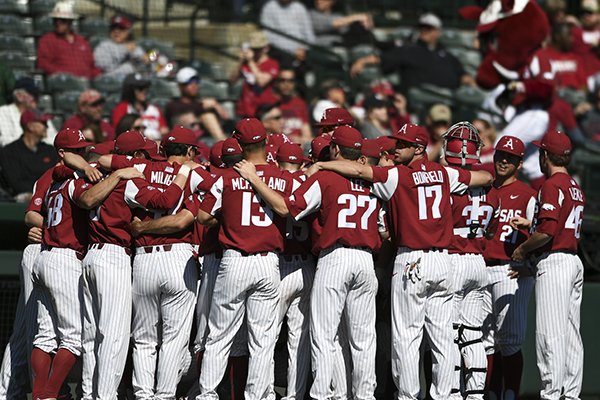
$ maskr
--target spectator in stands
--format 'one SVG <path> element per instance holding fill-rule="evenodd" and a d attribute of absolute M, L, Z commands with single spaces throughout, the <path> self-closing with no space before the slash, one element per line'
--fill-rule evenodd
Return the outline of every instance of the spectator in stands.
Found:
<path fill-rule="evenodd" d="M 378 95 L 369 95 L 364 101 L 363 106 L 366 112 L 366 119 L 362 122 L 360 131 L 363 135 L 364 138 L 370 139 L 374 139 L 381 136 L 386 136 L 392 133 L 389 128 L 389 123 L 388 104 L 382 96 Z"/>
<path fill-rule="evenodd" d="M 9 192 L 20 202 L 28 202 L 31 197 L 35 181 L 49 168 L 57 163 L 57 155 L 53 146 L 42 142 L 47 133 L 47 123 L 52 117 L 47 114 L 42 114 L 36 110 L 25 110 L 20 117 L 20 122 L 23 132 L 20 138 L 9 144 L 0 150 L 0 163 L 2 178 Z"/>
<path fill-rule="evenodd" d="M 386 81 L 382 81 L 374 84 L 371 88 L 372 93 L 377 96 L 383 96 L 387 105 L 387 110 L 389 117 L 389 126 L 392 133 L 396 132 L 404 125 L 411 122 L 410 115 L 407 109 L 407 101 L 405 96 L 400 93 L 396 93 L 390 83 Z"/>
<path fill-rule="evenodd" d="M 78 106 L 79 112 L 68 119 L 64 123 L 62 129 L 68 128 L 82 130 L 85 134 L 87 130 L 97 128 L 99 132 L 98 137 L 93 137 L 86 136 L 86 139 L 96 142 L 102 142 L 108 140 L 114 140 L 115 136 L 114 129 L 111 125 L 102 118 L 105 102 L 104 98 L 97 90 L 89 89 L 81 93 L 79 97 Z"/>
<path fill-rule="evenodd" d="M 201 132 L 205 131 L 216 140 L 224 140 L 226 137 L 221 126 L 220 117 L 230 118 L 228 114 L 214 98 L 199 98 L 200 79 L 195 69 L 190 67 L 185 67 L 178 71 L 176 78 L 180 92 L 180 97 L 171 100 L 165 107 L 165 117 L 170 127 L 176 126 L 173 120 L 174 116 L 192 112 L 204 128 Z"/>
<path fill-rule="evenodd" d="M 582 130 L 587 137 L 595 141 L 600 141 L 600 86 L 595 91 L 593 95 L 593 101 L 591 109 L 584 114 L 580 118 L 580 125 Z"/>
<path fill-rule="evenodd" d="M 135 130 L 143 134 L 145 130 L 145 127 L 142 119 L 139 114 L 135 113 L 130 113 L 124 115 L 118 122 L 115 128 L 115 139 L 121 134 L 129 130 Z"/>
<path fill-rule="evenodd" d="M 475 118 L 472 122 L 473 126 L 478 129 L 483 145 L 480 151 L 480 160 L 475 169 L 485 170 L 493 174 L 494 174 L 494 162 L 493 158 L 495 150 L 494 145 L 497 133 L 494 126 L 490 121 L 484 118 Z"/>
<path fill-rule="evenodd" d="M 467 74 L 459 60 L 445 49 L 439 42 L 442 31 L 442 22 L 436 15 L 429 13 L 422 15 L 419 19 L 417 42 L 406 44 L 383 53 L 381 57 L 374 55 L 369 55 L 358 59 L 351 67 L 351 75 L 354 76 L 360 73 L 367 64 L 380 64 L 384 73 L 398 72 L 401 77 L 403 92 L 413 86 L 418 86 L 425 83 L 456 90 L 461 84 L 476 85 L 473 77 Z"/>
<path fill-rule="evenodd" d="M 263 124 L 266 130 L 269 135 L 277 134 L 281 134 L 283 129 L 283 115 L 278 103 L 267 103 L 260 105 L 257 109 L 256 114 L 256 118 L 260 120 Z"/>
<path fill-rule="evenodd" d="M 262 8 L 260 16 L 260 24 L 284 33 L 300 40 L 301 42 L 294 40 L 274 32 L 268 31 L 266 33 L 272 46 L 272 55 L 281 62 L 286 63 L 303 63 L 306 57 L 306 51 L 309 45 L 315 44 L 315 37 L 310 16 L 306 8 L 300 1 L 292 0 L 269 0 Z"/>
<path fill-rule="evenodd" d="M 568 21 L 574 25 L 572 31 L 574 40 L 573 43 L 573 51 L 581 56 L 584 62 L 587 76 L 591 77 L 597 74 L 600 70 L 600 17 L 599 8 L 597 0 L 583 0 L 581 3 L 581 13 L 579 21 L 572 19 Z"/>
<path fill-rule="evenodd" d="M 296 93 L 296 78 L 294 69 L 290 66 L 286 66 L 281 68 L 279 75 L 274 83 L 273 90 L 274 97 L 270 103 L 278 103 L 281 111 L 283 124 L 282 133 L 287 136 L 296 143 L 303 144 L 312 140 L 312 132 L 309 123 L 310 119 L 307 105 L 304 99 Z"/>
<path fill-rule="evenodd" d="M 116 15 L 111 18 L 109 37 L 98 44 L 93 53 L 96 65 L 101 69 L 104 74 L 123 77 L 131 73 L 140 72 L 149 61 L 148 57 L 143 49 L 134 42 L 131 31 L 132 23 L 127 17 Z"/>
<path fill-rule="evenodd" d="M 16 81 L 13 91 L 13 103 L 6 105 L 0 107 L 0 146 L 4 146 L 14 141 L 20 137 L 22 133 L 22 128 L 20 123 L 20 119 L 23 112 L 29 109 L 33 109 L 37 108 L 37 102 L 40 91 L 32 78 L 26 77 L 22 77 Z M 57 132 L 51 122 L 48 122 L 48 129 L 46 138 L 43 141 L 52 145 Z"/>
<path fill-rule="evenodd" d="M 346 89 L 339 80 L 331 79 L 323 82 L 320 87 L 320 96 L 313 107 L 312 116 L 315 121 L 320 121 L 326 109 L 333 108 L 347 108 L 346 99 Z"/>
<path fill-rule="evenodd" d="M 365 38 L 370 39 L 369 31 L 373 29 L 373 21 L 371 15 L 364 13 L 357 13 L 346 16 L 333 10 L 337 0 L 314 0 L 314 8 L 309 11 L 317 43 L 322 46 L 327 46 L 340 45 L 347 41 L 343 37 L 356 38 L 363 38 L 363 43 Z"/>
<path fill-rule="evenodd" d="M 429 144 L 427 148 L 428 157 L 431 161 L 438 161 L 441 155 L 442 143 L 442 137 L 452 124 L 452 114 L 450 108 L 444 104 L 434 104 L 430 109 L 425 119 L 425 126 L 429 134 Z"/>
<path fill-rule="evenodd" d="M 168 127 L 161 111 L 158 107 L 150 103 L 148 97 L 148 91 L 151 84 L 149 80 L 145 79 L 139 74 L 131 74 L 126 77 L 123 83 L 121 101 L 114 108 L 112 114 L 112 125 L 116 127 L 117 124 L 125 114 L 134 113 L 138 113 L 141 117 L 144 123 L 145 128 L 144 135 L 148 138 L 154 140 L 160 140 L 164 134 L 168 133 Z"/>
<path fill-rule="evenodd" d="M 87 40 L 82 36 L 74 32 L 72 28 L 73 22 L 79 16 L 73 12 L 73 3 L 68 1 L 60 1 L 56 3 L 53 11 L 48 15 L 53 18 L 54 27 L 54 31 L 44 34 L 39 41 L 37 51 L 37 67 L 49 75 L 59 73 L 68 73 L 73 75 L 90 79 L 100 74 L 100 70 L 95 65 L 91 47 Z"/>
<path fill-rule="evenodd" d="M 547 57 L 551 64 L 555 75 L 555 83 L 557 88 L 567 88 L 586 91 L 587 85 L 587 78 L 584 63 L 580 56 L 572 51 L 573 43 L 573 38 L 570 25 L 565 23 L 556 24 L 552 27 L 551 40 L 550 45 L 540 50 Z"/>
<path fill-rule="evenodd" d="M 243 79 L 242 90 L 241 95 L 236 104 L 236 112 L 239 117 L 254 117 L 257 106 L 262 102 L 266 101 L 273 96 L 272 90 L 273 80 L 279 75 L 279 63 L 268 56 L 269 44 L 266 35 L 261 31 L 251 33 L 249 38 L 249 42 L 243 44 L 240 54 L 240 64 L 231 79 L 232 83 L 241 78 Z"/>
<path fill-rule="evenodd" d="M 0 106 L 10 103 L 12 100 L 12 93 L 14 88 L 15 82 L 15 77 L 13 72 L 11 68 L 2 62 L 0 62 Z"/>

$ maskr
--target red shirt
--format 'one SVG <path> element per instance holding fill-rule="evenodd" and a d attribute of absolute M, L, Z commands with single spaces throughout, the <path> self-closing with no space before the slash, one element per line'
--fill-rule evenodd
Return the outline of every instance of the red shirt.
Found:
<path fill-rule="evenodd" d="M 314 237 L 313 250 L 315 254 L 334 245 L 338 244 L 349 247 L 366 247 L 375 251 L 382 245 L 378 230 L 378 219 L 381 206 L 380 200 L 372 194 L 372 184 L 358 179 L 346 179 L 333 172 L 327 171 L 320 171 L 307 179 L 286 201 L 291 215 L 297 220 L 316 212 L 319 225 L 323 228 L 321 234 Z"/>
<path fill-rule="evenodd" d="M 78 76 L 90 79 L 100 74 L 102 71 L 95 66 L 91 46 L 84 37 L 74 33 L 74 40 L 72 44 L 64 38 L 53 32 L 48 32 L 39 39 L 37 50 L 37 67 L 49 75 L 60 73 L 69 73 Z"/>
<path fill-rule="evenodd" d="M 159 108 L 151 104 L 147 105 L 146 107 L 141 113 L 126 101 L 122 101 L 113 108 L 112 113 L 111 120 L 113 127 L 116 127 L 123 116 L 130 113 L 140 114 L 144 127 L 145 127 L 144 134 L 147 138 L 154 140 L 159 140 L 162 136 L 160 132 L 163 129 L 168 127 L 162 112 Z"/>
<path fill-rule="evenodd" d="M 43 239 L 43 244 L 50 247 L 67 248 L 72 249 L 84 255 L 88 242 L 88 234 L 87 227 L 88 211 L 80 208 L 75 204 L 79 197 L 92 186 L 84 180 L 71 178 L 64 181 L 52 183 L 45 197 L 45 207 L 47 211 L 47 215 L 45 219 Z"/>
<path fill-rule="evenodd" d="M 54 167 L 47 170 L 35 183 L 33 189 L 33 194 L 28 206 L 26 212 L 32 211 L 45 215 L 44 204 L 44 200 L 47 192 L 51 185 L 53 180 L 52 176 Z"/>
<path fill-rule="evenodd" d="M 242 92 L 236 106 L 236 112 L 239 117 L 254 117 L 258 105 L 266 102 L 268 98 L 273 98 L 272 87 L 273 80 L 279 75 L 279 64 L 275 59 L 268 58 L 256 66 L 261 72 L 268 73 L 272 78 L 271 82 L 264 87 L 260 87 L 256 82 L 256 78 L 246 63 L 240 67 L 240 72 L 243 79 Z"/>
<path fill-rule="evenodd" d="M 490 240 L 485 240 L 484 256 L 486 260 L 509 261 L 515 249 L 529 237 L 529 230 L 514 230 L 509 223 L 512 218 L 517 217 L 524 217 L 531 221 L 534 217 L 536 204 L 536 192 L 526 184 L 518 180 L 502 187 L 492 189 L 499 201 L 500 207 L 497 222 L 497 228 L 494 237 Z"/>
<path fill-rule="evenodd" d="M 184 208 L 188 209 L 195 216 L 197 215 L 200 205 L 206 194 L 210 190 L 216 179 L 216 175 L 212 174 L 202 167 L 199 167 L 191 171 L 188 181 L 187 193 L 191 193 L 184 202 Z M 204 244 L 204 235 L 209 230 L 198 222 L 193 223 L 192 243 L 203 246 Z"/>
<path fill-rule="evenodd" d="M 573 52 L 563 52 L 551 47 L 547 47 L 540 50 L 539 52 L 549 59 L 555 75 L 555 82 L 558 87 L 569 87 L 578 90 L 585 89 L 587 86 L 587 79 L 584 62 L 580 56 Z"/>
<path fill-rule="evenodd" d="M 554 75 L 550 59 L 546 53 L 542 49 L 535 52 L 530 58 L 528 62 L 519 72 L 519 78 L 523 83 L 525 87 L 525 93 L 518 93 L 512 103 L 516 106 L 522 105 L 527 107 L 542 106 L 547 109 L 550 106 L 554 92 Z"/>
<path fill-rule="evenodd" d="M 499 201 L 495 193 L 488 188 L 470 188 L 463 195 L 452 194 L 452 212 L 454 224 L 452 241 L 449 248 L 449 253 L 469 253 L 482 254 L 484 246 L 484 236 L 492 219 L 495 215 L 499 207 Z"/>
<path fill-rule="evenodd" d="M 311 232 L 312 218 L 307 218 L 303 220 L 297 220 L 291 217 L 288 217 L 286 222 L 285 243 L 283 254 L 288 255 L 305 255 L 311 253 L 312 243 Z M 283 174 L 289 176 L 289 178 L 292 182 L 292 194 L 296 191 L 307 178 L 301 170 L 293 172 L 282 170 Z"/>
<path fill-rule="evenodd" d="M 548 251 L 562 251 L 577 252 L 583 218 L 583 212 L 585 204 L 585 196 L 578 184 L 567 173 L 555 173 L 544 182 L 538 194 L 538 212 L 535 225 L 535 230 L 552 236 L 552 240 L 538 251 L 542 253 Z"/>
<path fill-rule="evenodd" d="M 575 118 L 573 110 L 570 104 L 563 99 L 557 96 L 553 98 L 552 104 L 548 110 L 549 120 L 548 131 L 553 130 L 557 130 L 559 125 L 562 125 L 562 128 L 568 131 L 577 127 L 577 122 Z"/>
<path fill-rule="evenodd" d="M 391 231 L 398 247 L 407 247 L 414 250 L 438 248 L 447 249 L 451 243 L 453 225 L 450 199 L 451 193 L 459 193 L 465 191 L 470 180 L 470 171 L 445 168 L 438 164 L 425 159 L 415 160 L 410 166 L 401 165 L 390 167 L 372 167 L 373 171 L 374 181 L 372 192 L 384 201 L 388 201 L 387 213 Z"/>
<path fill-rule="evenodd" d="M 283 121 L 283 128 L 282 133 L 289 137 L 297 137 L 301 136 L 301 129 L 303 125 L 309 123 L 309 111 L 306 103 L 300 96 L 293 96 L 281 99 L 279 107 L 282 113 Z"/>
<path fill-rule="evenodd" d="M 282 252 L 284 245 L 285 220 L 280 218 L 257 197 L 249 183 L 232 169 L 226 169 L 216 181 L 211 190 L 206 196 L 201 206 L 202 210 L 214 216 L 220 214 L 221 224 L 219 234 L 219 240 L 224 249 L 235 249 L 248 253 L 257 253 L 269 251 Z M 257 174 L 274 190 L 285 196 L 289 196 L 292 189 L 292 182 L 282 174 L 280 170 L 270 165 L 257 165 Z"/>
<path fill-rule="evenodd" d="M 597 45 L 600 37 L 600 31 L 596 30 L 584 30 L 580 27 L 574 26 L 572 28 L 573 45 L 572 50 L 576 54 L 580 55 L 584 63 L 586 74 L 588 77 L 596 74 L 600 69 L 600 61 L 596 55 L 594 49 Z"/>
<path fill-rule="evenodd" d="M 91 123 L 86 117 L 80 114 L 76 114 L 66 120 L 63 124 L 62 129 L 69 128 L 78 130 L 82 130 Z M 99 126 L 103 134 L 104 141 L 111 140 L 115 140 L 115 132 L 113 127 L 109 123 L 104 120 L 101 120 Z"/>

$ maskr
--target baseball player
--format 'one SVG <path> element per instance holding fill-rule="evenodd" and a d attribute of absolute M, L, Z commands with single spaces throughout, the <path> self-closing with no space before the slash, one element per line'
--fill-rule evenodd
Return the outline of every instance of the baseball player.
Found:
<path fill-rule="evenodd" d="M 345 109 L 340 107 L 334 107 L 325 109 L 322 116 L 320 121 L 315 125 L 321 128 L 319 130 L 319 135 L 330 136 L 335 129 L 339 126 L 345 125 L 354 126 L 355 122 L 353 117 L 351 113 Z"/>
<path fill-rule="evenodd" d="M 495 236 L 485 243 L 484 254 L 489 280 L 488 292 L 489 306 L 485 311 L 491 319 L 487 330 L 484 323 L 483 341 L 488 355 L 488 378 L 493 374 L 492 367 L 495 357 L 499 357 L 504 370 L 504 394 L 501 385 L 494 394 L 495 399 L 513 400 L 518 396 L 523 366 L 521 347 L 526 331 L 528 305 L 534 282 L 532 276 L 521 276 L 516 279 L 511 279 L 514 270 L 520 270 L 524 265 L 512 262 L 510 258 L 514 250 L 529 237 L 529 232 L 523 229 L 517 230 L 511 227 L 510 220 L 515 217 L 523 217 L 529 220 L 533 220 L 536 204 L 535 191 L 517 179 L 517 174 L 521 167 L 525 149 L 524 143 L 516 137 L 504 135 L 495 146 L 494 160 L 495 178 L 493 187 L 501 205 Z M 494 388 L 490 386 L 490 391 L 494 393 Z"/>
<path fill-rule="evenodd" d="M 330 156 L 329 152 L 330 138 L 329 136 L 324 135 L 314 138 L 311 142 L 310 157 L 312 162 L 323 161 L 328 161 Z"/>
<path fill-rule="evenodd" d="M 488 284 L 488 276 L 483 255 L 483 243 L 488 227 L 498 208 L 498 200 L 493 191 L 482 187 L 469 189 L 463 194 L 452 194 L 452 203 L 453 235 L 449 248 L 450 258 L 452 265 L 451 270 L 454 277 L 454 321 L 455 337 L 464 365 L 465 397 L 469 399 L 483 399 L 487 366 L 486 354 L 482 339 L 482 327 L 486 314 L 483 306 Z M 459 169 L 470 170 L 471 166 L 479 162 L 479 155 L 482 144 L 477 129 L 468 122 L 459 122 L 449 128 L 444 137 L 443 150 L 444 158 L 449 165 Z M 460 374 L 460 361 L 456 366 Z"/>
<path fill-rule="evenodd" d="M 577 254 L 578 242 L 580 237 L 585 199 L 583 191 L 567 172 L 572 150 L 569 138 L 563 132 L 549 131 L 544 136 L 542 140 L 534 143 L 539 148 L 539 164 L 547 179 L 538 192 L 538 210 L 534 225 L 534 233 L 512 253 L 512 261 L 523 262 L 530 254 L 535 257 L 537 271 L 535 288 L 536 304 L 536 339 L 537 361 L 542 383 L 540 395 L 541 399 L 579 398 L 582 384 L 583 364 L 583 346 L 580 331 L 580 311 L 583 283 L 583 265 Z M 520 217 L 513 225 L 519 226 Z"/>
<path fill-rule="evenodd" d="M 375 369 L 375 297 L 377 290 L 377 281 L 374 270 L 372 253 L 380 248 L 381 242 L 378 231 L 378 220 L 381 202 L 371 194 L 371 185 L 359 179 L 340 179 L 338 175 L 326 171 L 317 173 L 309 178 L 287 199 L 270 189 L 254 171 L 254 167 L 249 163 L 240 163 L 235 168 L 249 181 L 264 200 L 281 216 L 291 216 L 298 221 L 315 212 L 322 230 L 313 243 L 313 252 L 319 256 L 311 294 L 311 345 L 314 381 L 310 391 L 311 398 L 328 399 L 333 396 L 332 382 L 336 360 L 336 338 L 342 318 L 347 322 L 346 330 L 352 350 L 352 396 L 356 398 L 373 399 L 376 384 Z M 343 160 L 359 165 L 356 161 L 361 157 L 362 137 L 357 130 L 348 126 L 340 126 L 333 131 L 330 149 L 332 159 Z"/>
<path fill-rule="evenodd" d="M 248 400 L 262 399 L 274 395 L 271 386 L 272 379 L 267 371 L 272 371 L 272 362 L 276 337 L 280 279 L 278 266 L 279 262 L 278 253 L 283 250 L 284 221 L 276 217 L 271 209 L 264 204 L 252 189 L 251 185 L 234 171 L 226 170 L 218 179 L 202 202 L 197 218 L 203 225 L 216 223 L 215 214 L 220 216 L 219 242 L 223 248 L 223 254 L 215 283 L 209 315 L 209 333 L 202 362 L 199 384 L 200 394 L 199 399 L 217 399 L 216 389 L 223 376 L 234 337 L 242 325 L 245 316 L 248 332 L 248 344 L 250 355 L 244 398 Z M 261 122 L 252 118 L 241 119 L 235 127 L 234 135 L 241 145 L 244 158 L 257 164 L 258 171 L 271 187 L 283 194 L 290 194 L 291 182 L 276 168 L 267 164 L 265 144 L 267 138 L 265 129 Z"/>
<path fill-rule="evenodd" d="M 447 250 L 452 234 L 452 225 L 450 205 L 450 193 L 466 190 L 467 186 L 478 186 L 491 183 L 492 179 L 490 173 L 448 169 L 427 160 L 425 150 L 428 140 L 428 135 L 424 128 L 408 123 L 392 136 L 396 140 L 395 161 L 397 165 L 393 167 L 373 167 L 338 161 L 316 163 L 306 174 L 322 169 L 334 171 L 344 176 L 359 178 L 374 182 L 373 193 L 388 202 L 388 210 L 392 238 L 398 247 L 392 278 L 392 370 L 398 391 L 397 398 L 417 398 L 420 392 L 419 377 L 419 345 L 423 337 L 423 327 L 427 330 L 429 343 L 434 355 L 433 386 L 431 392 L 432 398 L 449 398 L 454 385 L 453 372 L 458 355 L 452 332 L 452 279 L 450 273 L 450 262 Z"/>

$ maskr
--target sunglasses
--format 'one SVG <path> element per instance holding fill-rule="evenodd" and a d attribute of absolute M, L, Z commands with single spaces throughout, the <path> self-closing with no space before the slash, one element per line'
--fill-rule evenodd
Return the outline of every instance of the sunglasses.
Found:
<path fill-rule="evenodd" d="M 414 147 L 416 146 L 412 143 L 401 140 L 397 140 L 396 147 L 396 149 L 404 149 L 412 147 Z"/>

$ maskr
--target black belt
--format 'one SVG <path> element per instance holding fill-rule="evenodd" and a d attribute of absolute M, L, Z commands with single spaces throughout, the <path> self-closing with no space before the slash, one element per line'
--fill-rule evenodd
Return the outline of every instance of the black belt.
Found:
<path fill-rule="evenodd" d="M 298 258 L 303 261 L 307 261 L 309 259 L 309 255 L 305 254 L 298 254 L 290 255 L 284 254 L 282 256 L 285 261 L 288 262 L 294 261 L 294 258 Z"/>
<path fill-rule="evenodd" d="M 510 264 L 511 262 L 511 260 L 485 260 L 486 265 L 489 266 L 496 266 Z"/>
<path fill-rule="evenodd" d="M 270 253 L 267 251 L 260 252 L 256 252 L 250 253 L 239 249 L 233 248 L 229 248 L 232 250 L 239 252 L 242 256 L 246 257 L 251 256 L 266 256 Z"/>
<path fill-rule="evenodd" d="M 88 250 L 92 249 L 96 249 L 100 250 L 103 249 L 106 244 L 109 244 L 107 243 L 93 243 L 88 246 Z M 131 256 L 132 252 L 130 248 L 121 246 L 119 245 L 113 244 L 113 245 L 121 247 L 127 255 Z"/>
<path fill-rule="evenodd" d="M 447 249 L 439 248 L 438 248 L 432 247 L 434 248 L 424 249 L 419 249 L 425 253 L 432 252 L 441 252 Z"/>
<path fill-rule="evenodd" d="M 162 251 L 164 252 L 168 252 L 172 250 L 173 246 L 172 244 L 168 244 L 164 245 L 146 246 L 142 247 L 145 253 L 148 254 L 153 253 L 154 251 L 158 252 Z"/>

